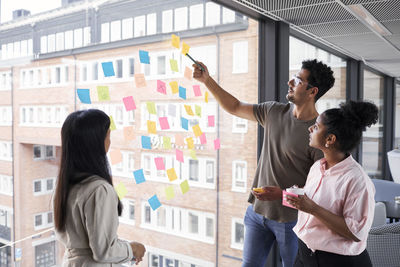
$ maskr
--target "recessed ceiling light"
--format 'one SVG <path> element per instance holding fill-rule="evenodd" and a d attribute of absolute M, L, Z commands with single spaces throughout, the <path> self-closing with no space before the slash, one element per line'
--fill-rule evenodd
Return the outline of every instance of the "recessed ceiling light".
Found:
<path fill-rule="evenodd" d="M 383 36 L 388 35 L 392 35 L 392 33 L 382 24 L 366 9 L 360 4 L 357 4 L 353 5 L 349 5 L 347 6 L 352 14 L 357 18 L 365 25 L 373 31 Z"/>

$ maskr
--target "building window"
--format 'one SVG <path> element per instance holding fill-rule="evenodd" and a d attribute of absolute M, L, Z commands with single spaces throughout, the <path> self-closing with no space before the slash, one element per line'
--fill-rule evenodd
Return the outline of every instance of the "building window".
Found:
<path fill-rule="evenodd" d="M 38 195 L 50 194 L 53 193 L 55 182 L 55 178 L 43 178 L 45 179 L 34 180 L 33 183 L 33 191 L 35 196 Z"/>
<path fill-rule="evenodd" d="M 96 62 L 92 63 L 92 80 L 98 80 L 98 64 L 99 63 Z"/>
<path fill-rule="evenodd" d="M 39 230 L 45 228 L 52 227 L 53 225 L 53 212 L 49 211 L 51 212 L 46 212 L 34 215 L 34 228 L 35 230 Z"/>
<path fill-rule="evenodd" d="M 172 21 L 173 19 L 173 15 L 172 10 L 166 10 L 162 12 L 162 32 L 164 33 L 171 32 L 173 29 L 173 25 Z"/>
<path fill-rule="evenodd" d="M 145 35 L 145 29 L 146 31 L 145 24 L 145 16 L 143 15 L 144 16 L 139 16 L 134 18 L 134 37 L 140 37 Z"/>
<path fill-rule="evenodd" d="M 102 43 L 109 42 L 110 40 L 110 23 L 102 23 L 101 26 L 101 41 Z"/>
<path fill-rule="evenodd" d="M 123 76 L 123 61 L 122 59 L 118 59 L 117 61 L 116 59 L 116 77 L 118 78 L 122 78 Z"/>
<path fill-rule="evenodd" d="M 147 15 L 147 35 L 152 35 L 157 33 L 157 18 L 156 13 L 152 13 Z"/>
<path fill-rule="evenodd" d="M 55 158 L 55 147 L 53 146 L 39 145 L 35 145 L 33 146 L 33 150 L 34 156 L 32 157 L 36 160 L 44 160 L 51 159 Z"/>
<path fill-rule="evenodd" d="M 235 12 L 227 8 L 223 7 L 222 8 L 223 22 L 221 23 L 225 24 L 230 23 L 234 23 L 235 21 Z"/>
<path fill-rule="evenodd" d="M 245 161 L 233 161 L 232 166 L 232 178 L 233 176 L 232 183 L 232 191 L 241 192 L 246 192 L 247 180 L 247 162 Z"/>
<path fill-rule="evenodd" d="M 65 49 L 72 49 L 73 47 L 73 41 L 74 43 L 73 35 L 73 31 L 71 30 L 65 32 Z"/>
<path fill-rule="evenodd" d="M 120 20 L 116 20 L 111 22 L 111 42 L 121 40 L 121 22 Z"/>
<path fill-rule="evenodd" d="M 243 119 L 235 116 L 233 117 L 232 132 L 235 133 L 247 133 L 248 127 L 248 121 L 245 119 Z"/>
<path fill-rule="evenodd" d="M 212 26 L 220 24 L 220 6 L 217 4 L 211 2 L 207 2 L 206 5 L 206 26 Z"/>
<path fill-rule="evenodd" d="M 0 194 L 6 195 L 8 196 L 12 196 L 13 194 L 13 178 L 12 176 L 4 175 L 0 174 Z"/>
<path fill-rule="evenodd" d="M 130 77 L 134 77 L 135 70 L 134 65 L 134 58 L 129 58 L 129 75 Z"/>
<path fill-rule="evenodd" d="M 47 53 L 47 36 L 41 36 L 40 43 L 41 47 L 40 48 L 41 53 Z"/>
<path fill-rule="evenodd" d="M 74 30 L 74 48 L 77 48 L 82 47 L 83 43 L 83 33 L 82 28 L 79 28 Z"/>
<path fill-rule="evenodd" d="M 35 267 L 55 266 L 56 264 L 56 243 L 55 241 L 51 241 L 51 242 L 35 246 Z"/>
<path fill-rule="evenodd" d="M 83 33 L 84 37 L 83 41 L 83 45 L 86 46 L 90 44 L 91 42 L 91 28 L 89 27 L 85 27 Z"/>
<path fill-rule="evenodd" d="M 247 73 L 248 71 L 248 41 L 241 41 L 237 42 L 233 42 L 233 51 L 232 60 L 233 60 L 232 67 L 233 65 L 232 73 Z"/>
<path fill-rule="evenodd" d="M 56 51 L 59 51 L 64 50 L 64 32 L 58 32 L 60 33 L 56 33 Z"/>
<path fill-rule="evenodd" d="M 48 35 L 48 52 L 50 53 L 55 51 L 55 34 L 52 34 Z"/>
<path fill-rule="evenodd" d="M 214 172 L 215 168 L 214 165 L 214 161 L 208 160 L 206 162 L 206 183 L 213 184 L 214 184 Z"/>
<path fill-rule="evenodd" d="M 160 75 L 165 75 L 166 73 L 166 56 L 158 56 L 157 59 L 157 74 Z"/>
<path fill-rule="evenodd" d="M 190 159 L 189 162 L 189 180 L 195 181 L 199 181 L 199 164 L 198 160 L 194 160 Z"/>
<path fill-rule="evenodd" d="M 174 22 L 174 29 L 175 31 L 179 31 L 186 30 L 188 26 L 188 16 L 187 7 L 181 7 L 183 8 L 178 8 L 173 11 L 175 11 Z"/>
<path fill-rule="evenodd" d="M 212 238 L 214 237 L 214 222 L 213 218 L 206 218 L 206 236 Z"/>
<path fill-rule="evenodd" d="M 243 250 L 244 238 L 245 231 L 243 219 L 237 218 L 232 218 L 231 245 L 232 248 Z"/>
<path fill-rule="evenodd" d="M 189 233 L 196 234 L 198 233 L 199 229 L 199 220 L 198 216 L 190 212 L 188 214 L 188 225 Z"/>
<path fill-rule="evenodd" d="M 133 37 L 133 20 L 132 18 L 122 19 L 122 39 L 129 39 Z"/>
<path fill-rule="evenodd" d="M 127 199 L 125 198 L 121 200 L 123 204 L 123 211 L 120 218 L 120 222 L 133 225 L 135 224 L 135 201 L 133 200 Z"/>
<path fill-rule="evenodd" d="M 203 4 L 197 4 L 199 5 L 194 5 L 190 6 L 190 17 L 189 15 L 190 21 L 190 28 L 199 28 L 203 27 L 204 21 L 203 8 Z"/>

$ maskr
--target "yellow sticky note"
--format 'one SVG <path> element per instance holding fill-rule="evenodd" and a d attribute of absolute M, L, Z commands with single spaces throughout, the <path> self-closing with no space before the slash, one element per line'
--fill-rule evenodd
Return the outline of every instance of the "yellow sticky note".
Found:
<path fill-rule="evenodd" d="M 157 133 L 156 128 L 156 123 L 157 122 L 153 121 L 148 120 L 147 123 L 147 127 L 149 135 L 150 134 L 155 134 Z"/>
<path fill-rule="evenodd" d="M 157 115 L 155 114 L 157 114 L 156 111 L 155 103 L 153 102 L 146 102 L 148 112 L 151 114 Z"/>
<path fill-rule="evenodd" d="M 110 129 L 111 131 L 116 130 L 116 126 L 112 116 L 111 115 L 109 116 L 110 120 Z"/>
<path fill-rule="evenodd" d="M 175 197 L 174 187 L 171 185 L 165 188 L 166 199 L 169 200 Z"/>
<path fill-rule="evenodd" d="M 198 137 L 202 135 L 202 132 L 199 125 L 197 124 L 198 125 L 194 125 L 192 128 L 194 133 L 196 137 Z"/>
<path fill-rule="evenodd" d="M 110 99 L 109 87 L 107 86 L 97 86 L 98 100 L 101 101 L 109 101 Z"/>
<path fill-rule="evenodd" d="M 172 169 L 167 169 L 167 175 L 170 181 L 173 181 L 177 179 L 177 176 L 174 168 L 170 168 Z"/>
<path fill-rule="evenodd" d="M 137 88 L 146 87 L 146 82 L 145 77 L 143 73 L 137 73 L 139 74 L 134 74 L 135 83 Z"/>
<path fill-rule="evenodd" d="M 205 93 L 205 102 L 208 103 L 208 95 L 209 97 L 207 90 Z"/>
<path fill-rule="evenodd" d="M 183 194 L 184 194 L 189 191 L 189 187 L 188 180 L 184 180 L 186 181 L 183 181 L 180 185 L 182 193 Z"/>
<path fill-rule="evenodd" d="M 194 149 L 194 141 L 192 137 L 188 137 L 190 138 L 186 138 L 186 142 L 187 142 L 188 149 Z"/>
<path fill-rule="evenodd" d="M 128 191 L 127 190 L 124 184 L 123 183 L 119 183 L 119 184 L 115 186 L 115 189 L 120 200 L 126 195 Z"/>
<path fill-rule="evenodd" d="M 186 78 L 189 80 L 192 80 L 193 74 L 193 72 L 191 68 L 187 67 L 185 67 L 184 76 Z"/>
<path fill-rule="evenodd" d="M 175 94 L 179 92 L 179 89 L 178 82 L 174 81 L 170 82 L 169 84 L 171 88 L 172 94 Z"/>
<path fill-rule="evenodd" d="M 133 126 L 128 126 L 123 128 L 124 139 L 127 141 L 131 141 L 135 139 L 134 129 Z"/>
<path fill-rule="evenodd" d="M 190 46 L 184 42 L 182 42 L 182 54 L 187 55 L 185 54 L 189 53 Z"/>
<path fill-rule="evenodd" d="M 179 49 L 180 47 L 180 37 L 174 34 L 173 33 L 171 37 L 172 45 L 173 46 Z"/>
<path fill-rule="evenodd" d="M 169 137 L 163 136 L 163 148 L 166 149 L 171 149 L 171 138 Z"/>
<path fill-rule="evenodd" d="M 170 59 L 170 66 L 172 71 L 175 72 L 179 72 L 178 68 L 178 64 L 176 60 L 174 59 Z"/>
<path fill-rule="evenodd" d="M 111 151 L 110 150 L 110 154 L 111 164 L 114 165 L 119 163 L 122 162 L 122 154 L 120 150 L 119 149 L 115 149 Z"/>
<path fill-rule="evenodd" d="M 192 159 L 197 160 L 196 153 L 196 151 L 192 149 L 191 151 L 190 149 L 190 155 Z"/>
<path fill-rule="evenodd" d="M 192 109 L 190 105 L 184 105 L 185 109 L 187 114 L 193 116 L 194 114 Z"/>
<path fill-rule="evenodd" d="M 201 117 L 201 106 L 197 105 L 195 105 L 195 114 L 199 117 Z"/>

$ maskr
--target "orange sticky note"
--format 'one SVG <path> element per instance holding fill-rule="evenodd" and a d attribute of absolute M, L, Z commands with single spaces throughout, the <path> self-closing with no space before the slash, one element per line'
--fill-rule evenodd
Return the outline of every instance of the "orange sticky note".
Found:
<path fill-rule="evenodd" d="M 188 149 L 194 149 L 194 141 L 192 137 L 187 138 L 185 139 L 187 143 Z"/>
<path fill-rule="evenodd" d="M 187 67 L 185 67 L 184 76 L 186 78 L 189 80 L 192 80 L 192 74 L 193 72 L 191 68 Z"/>
<path fill-rule="evenodd" d="M 209 96 L 207 90 L 205 93 L 205 102 L 208 103 L 208 98 Z"/>
<path fill-rule="evenodd" d="M 157 122 L 153 121 L 148 120 L 147 123 L 147 127 L 149 135 L 150 134 L 155 134 L 157 133 L 156 128 L 156 123 Z"/>
<path fill-rule="evenodd" d="M 139 74 L 134 74 L 135 83 L 137 88 L 146 87 L 146 82 L 145 77 L 143 73 L 137 73 Z"/>
<path fill-rule="evenodd" d="M 199 125 L 197 124 L 198 125 L 194 125 L 192 128 L 194 133 L 196 137 L 198 137 L 202 135 L 202 132 Z"/>
<path fill-rule="evenodd" d="M 119 163 L 122 162 L 122 154 L 120 150 L 119 149 L 115 149 L 111 151 L 110 150 L 110 154 L 111 164 L 114 165 Z"/>
<path fill-rule="evenodd" d="M 173 181 L 177 179 L 177 176 L 174 168 L 170 168 L 172 169 L 167 169 L 167 175 L 170 181 Z"/>
<path fill-rule="evenodd" d="M 175 145 L 178 146 L 184 146 L 184 140 L 182 135 L 178 134 L 176 134 L 175 137 Z"/>
<path fill-rule="evenodd" d="M 181 49 L 182 54 L 187 55 L 185 54 L 189 53 L 190 46 L 184 42 L 182 42 L 182 51 Z"/>
<path fill-rule="evenodd" d="M 186 112 L 188 115 L 194 116 L 193 110 L 192 109 L 190 105 L 184 105 Z"/>
<path fill-rule="evenodd" d="M 180 47 L 180 37 L 174 34 L 172 34 L 171 38 L 172 46 L 174 46 L 174 47 L 179 49 Z"/>
<path fill-rule="evenodd" d="M 171 88 L 172 94 L 175 94 L 179 92 L 179 89 L 178 82 L 174 81 L 170 82 L 169 84 Z"/>
<path fill-rule="evenodd" d="M 135 139 L 134 129 L 133 126 L 128 126 L 123 128 L 124 139 L 127 141 L 131 141 Z"/>

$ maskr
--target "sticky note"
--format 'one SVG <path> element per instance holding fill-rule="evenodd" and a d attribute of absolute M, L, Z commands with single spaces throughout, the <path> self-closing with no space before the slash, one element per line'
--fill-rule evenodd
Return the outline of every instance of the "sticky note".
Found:
<path fill-rule="evenodd" d="M 176 117 L 176 105 L 174 104 L 168 104 L 168 115 L 174 117 Z"/>
<path fill-rule="evenodd" d="M 77 93 L 78 97 L 81 102 L 82 103 L 87 104 L 91 104 L 90 93 L 90 89 L 77 89 Z"/>
<path fill-rule="evenodd" d="M 196 151 L 192 149 L 190 151 L 190 155 L 192 159 L 197 160 Z"/>
<path fill-rule="evenodd" d="M 114 68 L 113 67 L 113 63 L 111 62 L 101 62 L 103 71 L 105 77 L 108 77 L 115 76 Z"/>
<path fill-rule="evenodd" d="M 174 47 L 179 49 L 180 47 L 180 37 L 174 34 L 172 34 L 172 41 L 171 39 L 172 43 L 172 47 L 173 45 Z"/>
<path fill-rule="evenodd" d="M 214 149 L 216 150 L 220 149 L 220 138 L 219 140 L 218 138 L 214 140 Z"/>
<path fill-rule="evenodd" d="M 205 102 L 208 103 L 208 99 L 209 95 L 207 91 L 205 93 Z"/>
<path fill-rule="evenodd" d="M 124 139 L 127 141 L 131 141 L 135 139 L 134 129 L 133 126 L 128 126 L 123 128 Z"/>
<path fill-rule="evenodd" d="M 161 205 L 161 204 L 157 196 L 158 195 L 153 195 L 149 200 L 148 198 L 148 202 L 152 209 L 154 211 L 160 207 Z"/>
<path fill-rule="evenodd" d="M 195 97 L 196 96 L 200 96 L 202 95 L 200 87 L 200 85 L 193 85 L 193 89 Z"/>
<path fill-rule="evenodd" d="M 160 127 L 162 130 L 166 130 L 170 129 L 169 122 L 168 123 L 168 118 L 166 117 L 160 117 L 159 119 Z"/>
<path fill-rule="evenodd" d="M 147 87 L 146 86 L 146 82 L 145 77 L 143 73 L 137 73 L 139 74 L 134 74 L 135 84 L 137 88 Z"/>
<path fill-rule="evenodd" d="M 214 127 L 215 125 L 215 118 L 212 114 L 211 116 L 208 116 L 208 127 Z"/>
<path fill-rule="evenodd" d="M 191 68 L 187 67 L 185 67 L 184 76 L 186 78 L 189 80 L 192 80 L 192 74 L 193 72 Z"/>
<path fill-rule="evenodd" d="M 179 86 L 179 97 L 186 100 L 186 88 Z"/>
<path fill-rule="evenodd" d="M 111 150 L 110 153 L 111 164 L 114 165 L 119 163 L 122 162 L 122 154 L 120 150 L 118 149 L 113 149 L 115 150 Z"/>
<path fill-rule="evenodd" d="M 120 183 L 119 183 L 115 186 L 115 190 L 120 200 L 124 198 L 124 197 L 127 193 L 128 192 L 125 186 L 121 181 Z"/>
<path fill-rule="evenodd" d="M 201 106 L 197 105 L 195 105 L 195 114 L 199 117 L 201 117 Z"/>
<path fill-rule="evenodd" d="M 166 136 L 163 136 L 163 148 L 166 149 L 171 149 L 171 138 Z"/>
<path fill-rule="evenodd" d="M 181 117 L 181 127 L 186 130 L 188 130 L 188 120 L 185 118 Z"/>
<path fill-rule="evenodd" d="M 107 86 L 97 86 L 98 100 L 101 101 L 108 101 L 110 100 L 109 87 Z"/>
<path fill-rule="evenodd" d="M 168 84 L 170 85 L 172 94 L 175 94 L 179 92 L 178 82 L 177 81 L 173 81 Z"/>
<path fill-rule="evenodd" d="M 181 187 L 182 194 L 184 194 L 189 191 L 189 185 L 188 180 L 183 181 L 180 185 L 180 189 Z"/>
<path fill-rule="evenodd" d="M 129 97 L 124 97 L 123 100 L 124 106 L 125 104 L 126 111 L 130 111 L 136 109 L 136 106 L 134 101 L 133 96 L 127 96 Z"/>
<path fill-rule="evenodd" d="M 136 183 L 137 184 L 138 184 L 142 183 L 146 181 L 144 175 L 143 169 L 140 169 L 133 172 L 133 173 Z"/>
<path fill-rule="evenodd" d="M 140 50 L 139 49 L 139 54 L 140 62 L 146 64 L 150 64 L 150 60 L 148 51 Z"/>
<path fill-rule="evenodd" d="M 162 80 L 157 80 L 157 91 L 165 95 L 167 94 L 166 90 L 166 86 L 165 82 L 161 81 Z"/>
<path fill-rule="evenodd" d="M 177 179 L 177 177 L 176 172 L 174 168 L 171 168 L 166 171 L 167 173 L 167 175 L 169 179 L 169 181 L 173 181 Z"/>
<path fill-rule="evenodd" d="M 156 111 L 155 103 L 153 102 L 146 102 L 148 112 L 151 114 L 157 115 L 155 114 L 157 114 Z"/>
<path fill-rule="evenodd" d="M 165 170 L 165 168 L 164 159 L 161 157 L 158 157 L 154 158 L 154 159 L 157 171 L 158 170 Z"/>
<path fill-rule="evenodd" d="M 185 54 L 189 53 L 190 46 L 184 42 L 182 42 L 182 51 L 181 49 L 182 54 L 187 55 Z"/>
<path fill-rule="evenodd" d="M 171 185 L 167 187 L 166 186 L 165 191 L 166 199 L 169 200 L 175 197 L 174 187 Z"/>
<path fill-rule="evenodd" d="M 147 123 L 147 129 L 149 134 L 155 134 L 157 133 L 156 128 L 156 123 L 157 122 L 148 120 Z"/>
<path fill-rule="evenodd" d="M 207 143 L 206 138 L 206 137 L 205 133 L 202 133 L 199 138 L 201 143 L 202 144 L 206 144 Z"/>
<path fill-rule="evenodd" d="M 175 137 L 175 145 L 178 146 L 184 146 L 184 140 L 182 135 L 178 134 L 176 134 Z"/>
<path fill-rule="evenodd" d="M 112 116 L 111 115 L 109 116 L 110 120 L 110 129 L 111 131 L 116 130 L 116 126 Z"/>
<path fill-rule="evenodd" d="M 183 151 L 182 151 L 178 149 L 176 149 L 176 160 L 177 160 L 182 163 L 184 162 Z"/>
<path fill-rule="evenodd" d="M 174 59 L 170 59 L 170 66 L 172 71 L 175 72 L 179 72 L 178 68 L 178 64 L 176 60 Z"/>
<path fill-rule="evenodd" d="M 151 141 L 150 137 L 146 136 L 141 136 L 141 140 L 142 148 L 145 149 L 151 149 Z"/>
<path fill-rule="evenodd" d="M 197 137 L 201 136 L 202 132 L 199 125 L 197 124 L 192 127 L 192 128 L 195 135 Z"/>
<path fill-rule="evenodd" d="M 194 149 L 194 141 L 192 137 L 187 138 L 185 139 L 187 143 L 188 149 Z"/>
<path fill-rule="evenodd" d="M 193 116 L 194 114 L 192 109 L 190 105 L 184 105 L 184 107 L 186 111 L 187 114 Z"/>

